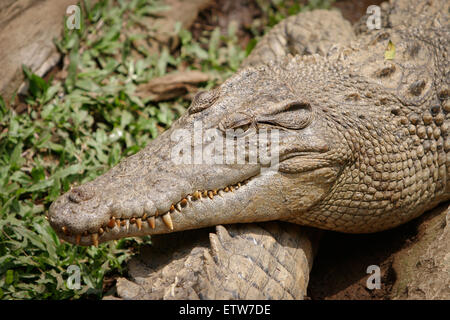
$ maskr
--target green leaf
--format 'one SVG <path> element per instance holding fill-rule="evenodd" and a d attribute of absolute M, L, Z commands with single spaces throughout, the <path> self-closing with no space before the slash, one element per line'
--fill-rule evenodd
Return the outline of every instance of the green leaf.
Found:
<path fill-rule="evenodd" d="M 79 64 L 79 41 L 78 36 L 74 36 L 74 43 L 71 50 L 69 54 L 69 59 L 68 74 L 65 83 L 66 91 L 71 92 L 74 88 L 76 82 L 78 66 Z"/>
<path fill-rule="evenodd" d="M 12 284 L 14 280 L 14 270 L 10 270 L 12 269 L 6 271 L 5 283 L 8 285 Z"/>
<path fill-rule="evenodd" d="M 3 118 L 8 112 L 5 101 L 4 100 L 1 94 L 0 97 L 0 122 L 3 121 Z"/>
<path fill-rule="evenodd" d="M 257 40 L 255 39 L 251 39 L 248 43 L 245 51 L 245 55 L 248 56 L 252 51 L 256 45 L 257 44 Z"/>
<path fill-rule="evenodd" d="M 11 154 L 10 160 L 10 164 L 12 168 L 12 169 L 16 169 L 20 168 L 24 160 L 21 156 L 23 147 L 25 145 L 21 142 L 14 147 L 14 148 Z"/>
<path fill-rule="evenodd" d="M 80 174 L 84 170 L 84 166 L 81 164 L 74 164 L 76 165 L 72 165 L 64 169 L 58 170 L 52 177 L 52 179 L 62 179 L 70 175 L 76 174 Z"/>

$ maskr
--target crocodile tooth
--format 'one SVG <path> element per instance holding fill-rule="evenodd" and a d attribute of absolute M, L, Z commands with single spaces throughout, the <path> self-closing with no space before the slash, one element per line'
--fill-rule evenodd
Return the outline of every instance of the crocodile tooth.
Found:
<path fill-rule="evenodd" d="M 230 191 L 229 187 L 226 187 L 223 189 L 225 192 L 229 192 Z"/>
<path fill-rule="evenodd" d="M 130 223 L 133 224 L 136 222 L 136 218 L 132 217 L 133 218 L 129 219 Z"/>
<path fill-rule="evenodd" d="M 173 204 L 172 204 L 169 210 L 170 212 L 174 212 L 175 210 L 175 208 Z"/>
<path fill-rule="evenodd" d="M 147 218 L 147 213 L 144 213 L 143 217 L 142 215 L 142 220 L 146 220 Z"/>
<path fill-rule="evenodd" d="M 128 218 L 127 220 L 124 221 L 126 221 L 125 225 L 127 233 L 129 231 L 130 221 Z"/>
<path fill-rule="evenodd" d="M 180 202 L 181 207 L 186 207 L 187 203 L 188 203 L 187 199 L 182 199 Z"/>
<path fill-rule="evenodd" d="M 162 216 L 163 221 L 167 227 L 171 230 L 173 230 L 173 223 L 171 218 L 170 213 L 168 213 Z"/>
<path fill-rule="evenodd" d="M 193 201 L 200 199 L 201 195 L 199 191 L 195 191 L 192 195 L 192 200 L 195 200 Z"/>
<path fill-rule="evenodd" d="M 123 219 L 125 220 L 122 220 L 120 224 L 122 225 L 120 226 L 125 226 L 128 221 L 129 220 Z"/>
<path fill-rule="evenodd" d="M 241 185 L 241 184 L 240 181 L 237 185 L 240 189 Z"/>
<path fill-rule="evenodd" d="M 77 234 L 76 237 L 76 244 L 79 245 L 81 240 L 81 234 Z"/>
<path fill-rule="evenodd" d="M 121 225 L 121 223 L 120 219 L 116 219 L 116 224 L 119 229 Z"/>
<path fill-rule="evenodd" d="M 136 225 L 137 223 L 138 230 L 141 230 L 142 226 L 142 222 L 141 218 L 137 218 L 136 221 Z"/>
<path fill-rule="evenodd" d="M 95 233 L 91 235 L 91 238 L 93 243 L 95 247 L 98 247 L 98 235 L 99 234 Z"/>
<path fill-rule="evenodd" d="M 151 217 L 147 219 L 147 221 L 150 227 L 153 229 L 155 228 L 155 217 Z"/>
<path fill-rule="evenodd" d="M 61 228 L 63 232 L 65 235 L 69 235 L 69 234 L 68 230 L 66 226 L 64 226 Z"/>
<path fill-rule="evenodd" d="M 232 186 L 229 187 L 229 188 L 232 193 L 234 191 L 234 187 Z"/>
<path fill-rule="evenodd" d="M 214 199 L 213 198 L 214 195 L 212 191 L 208 191 L 208 196 L 210 199 Z"/>
<path fill-rule="evenodd" d="M 213 191 L 212 189 L 213 195 L 217 195 L 218 193 L 217 189 L 214 189 Z"/>
<path fill-rule="evenodd" d="M 108 227 L 112 229 L 116 225 L 116 221 L 114 217 L 112 217 L 108 223 L 107 226 Z"/>
<path fill-rule="evenodd" d="M 175 208 L 177 211 L 181 211 L 181 204 L 179 203 L 177 203 L 175 207 Z"/>
<path fill-rule="evenodd" d="M 102 235 L 104 233 L 104 229 L 100 227 L 98 233 L 100 235 Z"/>
<path fill-rule="evenodd" d="M 206 190 L 202 192 L 202 195 L 205 199 L 207 196 L 207 191 Z"/>

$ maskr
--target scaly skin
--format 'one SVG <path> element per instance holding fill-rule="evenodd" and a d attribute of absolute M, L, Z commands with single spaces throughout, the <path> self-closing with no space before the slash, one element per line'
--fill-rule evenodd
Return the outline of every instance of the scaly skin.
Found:
<path fill-rule="evenodd" d="M 437 204 L 450 198 L 450 187 L 445 177 L 450 173 L 447 159 L 450 143 L 448 136 L 449 116 L 448 49 L 449 45 L 448 2 L 443 0 L 414 3 L 398 0 L 389 9 L 388 28 L 362 34 L 353 43 L 334 46 L 325 55 L 299 56 L 243 69 L 218 88 L 195 97 L 188 113 L 182 117 L 167 131 L 137 154 L 127 159 L 94 181 L 72 190 L 57 200 L 49 209 L 49 221 L 63 239 L 84 245 L 130 236 L 158 234 L 224 224 L 281 220 L 328 230 L 357 233 L 379 231 L 391 228 L 411 220 Z M 203 129 L 216 128 L 220 130 L 244 128 L 249 136 L 258 134 L 263 127 L 280 129 L 280 162 L 278 170 L 261 174 L 262 164 L 174 165 L 169 156 L 174 145 L 170 137 L 177 128 L 193 132 L 195 120 L 203 122 Z M 396 51 L 394 60 L 385 60 L 385 53 L 389 39 L 395 44 Z M 202 146 L 207 147 L 212 143 L 204 141 Z M 238 190 L 230 192 L 230 185 Z M 281 52 L 274 49 L 276 57 Z"/>

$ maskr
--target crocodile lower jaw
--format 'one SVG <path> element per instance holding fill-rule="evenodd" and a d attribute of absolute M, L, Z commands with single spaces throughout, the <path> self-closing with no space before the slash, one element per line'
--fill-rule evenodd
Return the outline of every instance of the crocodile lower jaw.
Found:
<path fill-rule="evenodd" d="M 241 189 L 246 188 L 246 184 L 252 179 L 250 178 L 240 182 L 220 189 L 208 190 L 198 190 L 188 195 L 179 201 L 171 205 L 170 209 L 166 212 L 162 214 L 144 212 L 143 215 L 124 218 L 112 215 L 110 220 L 95 232 L 84 231 L 83 233 L 75 234 L 69 231 L 67 227 L 63 226 L 59 235 L 61 239 L 75 244 L 87 246 L 91 245 L 98 246 L 99 243 L 116 239 L 127 237 L 140 236 L 163 233 L 174 231 L 174 223 L 171 215 L 182 214 L 184 209 L 197 203 L 204 201 L 214 201 L 215 197 L 224 197 Z"/>

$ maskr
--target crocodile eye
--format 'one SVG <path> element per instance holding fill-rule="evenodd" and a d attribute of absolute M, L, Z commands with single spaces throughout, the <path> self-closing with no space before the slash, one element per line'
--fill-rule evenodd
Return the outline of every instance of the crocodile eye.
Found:
<path fill-rule="evenodd" d="M 228 135 L 233 138 L 240 138 L 248 135 L 250 131 L 249 129 L 253 128 L 252 124 L 248 123 L 243 125 L 242 125 L 231 130 L 226 132 Z"/>
<path fill-rule="evenodd" d="M 201 91 L 197 93 L 194 97 L 190 107 L 189 106 L 188 113 L 191 114 L 197 113 L 199 112 L 206 109 L 212 105 L 217 99 L 219 95 L 217 91 L 218 90 L 212 90 L 208 91 Z"/>
<path fill-rule="evenodd" d="M 252 130 L 248 130 L 253 128 L 253 120 L 252 116 L 247 114 L 238 112 L 239 113 L 233 113 L 228 115 L 223 119 L 219 122 L 218 126 L 219 130 L 226 134 L 230 137 L 241 137 L 246 135 Z"/>
<path fill-rule="evenodd" d="M 259 116 L 257 120 L 258 123 L 266 123 L 286 128 L 298 130 L 306 127 L 312 122 L 313 115 L 310 104 L 301 102 L 290 102 L 284 106 L 274 114 Z"/>

